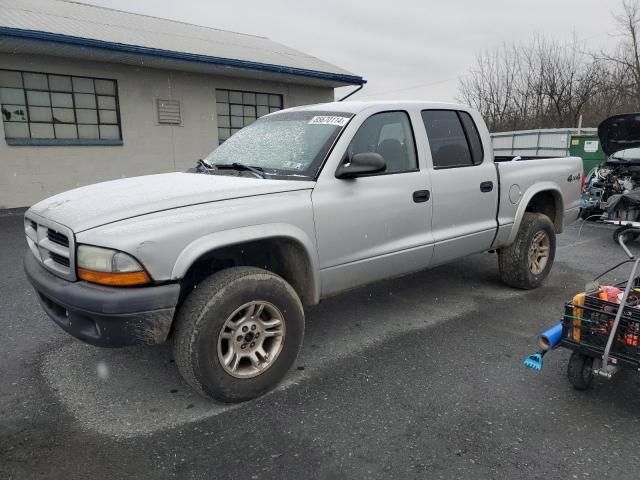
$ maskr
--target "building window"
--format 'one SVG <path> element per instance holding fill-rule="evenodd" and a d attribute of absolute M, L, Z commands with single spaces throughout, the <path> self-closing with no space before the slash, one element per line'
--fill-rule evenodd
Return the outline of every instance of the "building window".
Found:
<path fill-rule="evenodd" d="M 269 113 L 276 111 L 281 110 L 283 106 L 283 99 L 282 95 L 275 94 L 241 91 L 216 89 L 218 132 L 219 143 L 223 142 L 236 132 L 242 128 L 249 125 L 258 118 Z"/>
<path fill-rule="evenodd" d="M 6 140 L 8 144 L 45 145 L 98 144 L 120 144 L 122 141 L 117 84 L 115 80 L 0 69 L 0 104 Z"/>

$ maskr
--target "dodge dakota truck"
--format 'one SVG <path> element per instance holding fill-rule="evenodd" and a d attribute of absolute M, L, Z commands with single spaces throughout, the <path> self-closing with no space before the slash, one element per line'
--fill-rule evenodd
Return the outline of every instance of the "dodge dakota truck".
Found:
<path fill-rule="evenodd" d="M 338 102 L 293 108 L 267 115 L 232 136 L 189 171 L 121 179 L 78 188 L 41 201 L 25 212 L 24 225 L 28 246 L 24 267 L 46 314 L 66 332 L 88 343 L 106 347 L 173 342 L 175 361 L 184 379 L 201 394 L 226 402 L 243 401 L 263 394 L 282 380 L 301 348 L 305 326 L 304 306 L 318 303 L 322 298 L 382 279 L 408 274 L 481 252 L 496 251 L 501 279 L 512 288 L 531 289 L 540 285 L 553 267 L 557 234 L 577 218 L 580 205 L 582 161 L 578 158 L 494 158 L 489 133 L 479 113 L 463 105 L 427 102 Z"/>

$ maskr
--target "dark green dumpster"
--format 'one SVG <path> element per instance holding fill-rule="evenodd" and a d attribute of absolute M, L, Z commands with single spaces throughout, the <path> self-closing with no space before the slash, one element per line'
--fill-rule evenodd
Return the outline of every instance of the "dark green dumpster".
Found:
<path fill-rule="evenodd" d="M 601 147 L 598 137 L 594 135 L 572 135 L 570 145 L 570 155 L 582 158 L 583 160 L 583 167 L 585 174 L 587 173 L 596 166 L 604 163 L 606 157 Z"/>

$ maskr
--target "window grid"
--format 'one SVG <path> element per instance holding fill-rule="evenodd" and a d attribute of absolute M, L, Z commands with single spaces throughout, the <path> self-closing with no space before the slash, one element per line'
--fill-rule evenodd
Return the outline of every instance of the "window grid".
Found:
<path fill-rule="evenodd" d="M 218 132 L 219 143 L 221 144 L 232 135 L 262 116 L 282 109 L 283 105 L 283 96 L 279 94 L 275 94 L 263 92 L 246 91 L 223 89 L 216 89 Z"/>
<path fill-rule="evenodd" d="M 2 114 L 4 124 L 26 124 L 28 135 L 15 136 L 7 133 L 5 128 L 5 138 L 12 140 L 60 140 L 64 142 L 76 140 L 94 141 L 99 140 L 122 140 L 122 134 L 117 81 L 112 79 L 97 78 L 72 75 L 52 74 L 40 72 L 0 69 L 0 74 L 12 72 L 19 74 L 21 85 L 15 86 L 0 80 L 0 88 L 8 88 L 21 91 L 23 96 L 24 104 L 15 104 L 14 107 L 24 107 L 24 120 L 12 120 L 10 111 L 4 108 L 3 103 Z M 43 75 L 46 81 L 46 89 L 35 86 L 27 86 L 26 75 Z M 43 93 L 47 94 L 48 103 L 43 105 L 29 103 L 29 92 Z M 48 109 L 50 114 L 50 120 L 33 120 L 32 115 L 32 108 Z M 71 106 L 54 106 L 54 94 L 70 96 Z M 68 79 L 69 89 L 51 88 L 51 77 L 62 79 Z M 50 135 L 40 135 L 34 136 L 33 129 L 36 125 L 50 125 Z M 92 96 L 92 106 L 77 106 L 78 99 L 77 95 Z M 55 118 L 54 110 L 73 114 L 73 121 Z M 95 112 L 95 122 L 86 118 L 81 122 L 78 118 L 78 114 L 84 112 Z M 91 91 L 76 87 L 76 80 L 81 81 L 90 80 Z M 88 136 L 81 134 L 81 127 L 94 127 L 97 128 L 95 136 L 91 132 Z M 113 93 L 96 88 L 96 81 L 104 83 Z M 73 130 L 64 134 L 56 126 L 74 126 Z M 107 133 L 104 127 L 117 127 L 117 132 Z M 99 97 L 111 100 L 100 104 Z"/>

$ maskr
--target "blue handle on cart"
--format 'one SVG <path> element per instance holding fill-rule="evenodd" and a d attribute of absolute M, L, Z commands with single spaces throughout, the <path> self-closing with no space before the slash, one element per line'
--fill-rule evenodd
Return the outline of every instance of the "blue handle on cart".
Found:
<path fill-rule="evenodd" d="M 542 332 L 539 336 L 539 341 L 540 347 L 544 350 L 549 350 L 555 348 L 559 343 L 562 337 L 563 326 L 561 321 L 553 326 Z"/>

